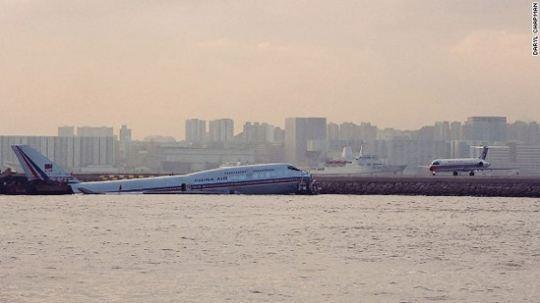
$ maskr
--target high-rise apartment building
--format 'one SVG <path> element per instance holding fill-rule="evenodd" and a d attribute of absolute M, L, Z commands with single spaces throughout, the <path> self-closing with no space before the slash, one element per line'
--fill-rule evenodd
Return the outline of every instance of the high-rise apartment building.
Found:
<path fill-rule="evenodd" d="M 251 122 L 246 122 L 243 127 L 243 131 L 241 135 L 244 142 L 249 144 L 264 143 L 276 143 L 275 133 L 274 131 L 275 127 L 267 123 Z"/>
<path fill-rule="evenodd" d="M 331 122 L 327 124 L 327 139 L 331 142 L 339 140 L 339 125 L 335 123 Z"/>
<path fill-rule="evenodd" d="M 122 125 L 119 132 L 119 138 L 120 142 L 130 142 L 132 139 L 132 130 L 127 127 L 127 125 Z"/>
<path fill-rule="evenodd" d="M 532 145 L 540 143 L 540 130 L 538 124 L 535 122 L 531 122 L 529 123 L 521 121 L 516 121 L 513 123 L 508 125 L 508 130 L 507 137 L 508 141 L 512 141 L 523 144 L 527 144 Z"/>
<path fill-rule="evenodd" d="M 442 121 L 440 122 L 436 122 L 434 126 L 434 140 L 439 141 L 443 141 L 450 140 L 450 123 L 447 121 Z"/>
<path fill-rule="evenodd" d="M 120 159 L 123 163 L 121 164 L 126 164 L 128 156 L 128 153 L 132 139 L 132 130 L 127 127 L 127 125 L 122 125 L 119 132 L 119 153 Z"/>
<path fill-rule="evenodd" d="M 60 126 L 62 127 L 58 127 L 58 136 L 61 137 L 74 137 L 75 135 L 75 130 L 74 126 Z"/>
<path fill-rule="evenodd" d="M 231 119 L 216 119 L 218 120 L 213 120 L 209 122 L 209 140 L 215 143 L 220 142 L 218 143 L 223 143 L 232 141 L 234 134 L 234 121 Z"/>
<path fill-rule="evenodd" d="M 364 141 L 364 142 L 376 140 L 378 128 L 370 123 L 362 122 L 359 125 L 351 122 L 344 122 L 339 125 L 338 136 L 339 140 L 353 142 L 357 142 Z M 335 126 L 330 123 L 328 128 L 332 128 L 335 132 Z"/>
<path fill-rule="evenodd" d="M 285 151 L 287 160 L 295 164 L 306 165 L 309 160 L 313 160 L 313 157 L 317 157 L 324 155 L 326 147 L 327 131 L 326 118 L 312 117 L 303 118 L 299 117 L 285 119 Z"/>
<path fill-rule="evenodd" d="M 462 123 L 458 121 L 455 121 L 450 123 L 450 140 L 461 140 L 463 136 L 462 135 Z"/>
<path fill-rule="evenodd" d="M 476 116 L 474 117 L 469 117 L 464 125 L 463 131 L 464 139 L 466 140 L 488 142 L 502 142 L 506 140 L 507 136 L 507 117 L 491 116 Z"/>
<path fill-rule="evenodd" d="M 201 143 L 206 141 L 207 134 L 206 129 L 206 121 L 198 119 L 189 119 L 185 121 L 185 140 L 190 143 Z"/>
<path fill-rule="evenodd" d="M 540 144 L 540 127 L 538 123 L 536 122 L 530 122 L 528 126 L 528 133 L 527 140 L 528 144 L 534 144 L 532 145 Z"/>

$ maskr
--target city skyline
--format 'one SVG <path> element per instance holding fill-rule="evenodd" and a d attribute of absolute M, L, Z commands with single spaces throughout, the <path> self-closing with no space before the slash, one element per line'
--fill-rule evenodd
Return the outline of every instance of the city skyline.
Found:
<path fill-rule="evenodd" d="M 405 169 L 407 174 L 421 174 L 420 166 L 435 158 L 463 158 L 474 156 L 478 151 L 475 147 L 479 145 L 497 146 L 486 158 L 499 167 L 519 167 L 523 174 L 540 174 L 540 124 L 536 122 L 510 121 L 505 116 L 472 116 L 463 121 L 438 121 L 415 130 L 382 129 L 368 122 L 354 123 L 349 122 L 335 123 L 324 117 L 286 117 L 284 129 L 264 122 L 251 122 L 243 124 L 241 132 L 233 133 L 234 121 L 228 118 L 207 121 L 195 118 L 186 120 L 186 140 L 179 141 L 165 136 L 155 136 L 141 140 L 134 139 L 132 129 L 123 124 L 117 133 L 113 127 L 69 126 L 59 126 L 57 136 L 8 136 L 0 134 L 0 166 L 11 168 L 15 160 L 11 147 L 18 144 L 29 144 L 68 168 L 80 172 L 104 171 L 115 172 L 184 173 L 217 167 L 231 163 L 275 163 L 286 162 L 303 167 L 314 168 L 343 158 L 344 148 L 353 153 L 375 155 L 396 169 Z"/>
<path fill-rule="evenodd" d="M 537 104 L 537 81 L 531 72 L 538 69 L 539 61 L 530 55 L 530 1 L 472 1 L 462 2 L 394 1 L 385 3 L 346 1 L 337 4 L 325 1 L 226 2 L 172 1 L 46 1 L 1 1 L 0 51 L 3 55 L 0 59 L 0 101 L 3 111 L 0 134 L 53 134 L 58 125 L 131 125 L 137 138 L 157 133 L 177 137 L 183 137 L 183 121 L 193 116 L 208 120 L 229 117 L 242 124 L 246 121 L 265 121 L 281 127 L 285 117 L 306 116 L 325 116 L 330 121 L 369 121 L 381 127 L 415 129 L 434 121 L 463 121 L 468 115 L 505 115 L 511 120 L 540 120 L 540 108 Z"/>
<path fill-rule="evenodd" d="M 130 135 L 133 140 L 144 140 L 156 137 L 173 138 L 178 141 L 203 142 L 202 137 L 210 135 L 209 122 L 218 122 L 224 120 L 231 120 L 233 128 L 232 136 L 239 136 L 245 129 L 246 124 L 259 123 L 270 126 L 279 128 L 283 130 L 285 129 L 286 120 L 292 118 L 324 118 L 327 122 L 327 127 L 333 124 L 338 126 L 345 125 L 355 125 L 359 126 L 365 124 L 375 128 L 377 131 L 392 130 L 403 132 L 413 132 L 420 131 L 426 127 L 436 127 L 440 123 L 455 123 L 464 124 L 472 118 L 482 118 L 487 117 L 504 118 L 508 126 L 517 123 L 540 123 L 540 121 L 532 120 L 527 121 L 523 120 L 512 120 L 505 116 L 493 116 L 471 115 L 462 120 L 451 120 L 433 121 L 429 124 L 421 125 L 417 128 L 413 129 L 404 129 L 388 127 L 382 127 L 369 121 L 333 121 L 324 116 L 316 117 L 305 116 L 299 117 L 286 117 L 281 124 L 273 124 L 266 121 L 257 121 L 251 120 L 243 121 L 239 121 L 229 118 L 211 119 L 209 120 L 198 117 L 191 117 L 185 120 L 178 126 L 182 128 L 182 133 L 178 136 L 170 136 L 163 133 L 154 133 L 147 135 L 136 135 L 137 130 L 127 124 L 115 125 L 57 125 L 55 129 L 52 133 L 43 134 L 37 133 L 25 133 L 27 134 L 17 133 L 13 134 L 7 133 L 0 133 L 0 135 L 9 136 L 66 136 L 61 134 L 66 132 L 66 128 L 72 134 L 68 136 L 91 136 L 87 134 L 81 134 L 81 131 L 96 131 L 118 136 L 122 127 L 129 127 L 130 132 L 133 131 Z M 193 121 L 198 123 L 202 130 L 197 130 L 197 135 L 201 138 L 193 140 L 189 139 L 187 124 Z"/>

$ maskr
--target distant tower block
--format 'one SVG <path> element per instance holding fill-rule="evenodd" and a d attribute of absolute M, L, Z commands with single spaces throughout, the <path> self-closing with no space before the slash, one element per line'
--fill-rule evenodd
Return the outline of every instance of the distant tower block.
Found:
<path fill-rule="evenodd" d="M 122 125 L 120 129 L 119 136 L 119 137 L 120 142 L 130 142 L 132 139 L 132 130 L 127 127 L 127 125 Z"/>
<path fill-rule="evenodd" d="M 232 141 L 234 133 L 234 123 L 232 119 L 219 119 L 217 120 L 213 120 L 209 122 L 209 138 L 211 142 L 219 142 L 223 143 Z"/>
<path fill-rule="evenodd" d="M 201 143 L 206 141 L 207 132 L 206 131 L 206 121 L 198 119 L 189 119 L 185 121 L 185 140 L 190 143 Z"/>
<path fill-rule="evenodd" d="M 58 127 L 58 137 L 74 137 L 75 135 L 75 130 L 74 126 L 60 126 L 62 127 Z"/>
<path fill-rule="evenodd" d="M 297 164 L 304 165 L 315 156 L 320 156 L 324 155 L 323 145 L 322 142 L 326 142 L 327 136 L 327 129 L 326 118 L 314 117 L 293 117 L 285 119 L 285 149 L 287 161 Z"/>

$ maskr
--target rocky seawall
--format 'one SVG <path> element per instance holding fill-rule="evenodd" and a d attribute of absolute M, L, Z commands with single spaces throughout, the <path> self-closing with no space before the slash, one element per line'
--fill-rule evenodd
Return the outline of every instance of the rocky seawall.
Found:
<path fill-rule="evenodd" d="M 49 181 L 28 181 L 25 175 L 17 174 L 5 174 L 0 176 L 0 194 L 5 195 L 57 195 L 72 194 L 71 188 L 65 183 Z"/>
<path fill-rule="evenodd" d="M 516 177 L 482 177 L 478 176 L 470 177 L 407 177 L 403 176 L 375 177 L 358 177 L 314 176 L 320 186 L 320 194 L 343 194 L 366 195 L 416 195 L 439 196 L 482 196 L 505 197 L 540 197 L 540 178 Z M 52 182 L 44 182 L 28 181 L 24 175 L 2 175 L 0 179 L 0 194 L 17 195 L 45 195 L 72 194 L 71 190 L 67 184 Z"/>
<path fill-rule="evenodd" d="M 508 197 L 540 197 L 540 178 L 514 177 L 437 177 L 406 177 L 402 176 L 396 177 L 331 177 L 315 176 L 321 187 L 320 194 L 347 194 L 370 195 L 418 195 L 441 196 L 485 196 Z"/>

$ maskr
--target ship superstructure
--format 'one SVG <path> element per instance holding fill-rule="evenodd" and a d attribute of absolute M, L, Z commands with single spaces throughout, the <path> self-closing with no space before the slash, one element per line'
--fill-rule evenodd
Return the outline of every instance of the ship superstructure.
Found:
<path fill-rule="evenodd" d="M 375 155 L 365 154 L 364 155 L 362 147 L 359 153 L 355 158 L 350 147 L 345 147 L 343 150 L 341 159 L 327 161 L 323 167 L 312 169 L 311 172 L 316 175 L 369 175 L 392 174 L 402 173 L 406 166 L 407 165 L 390 165 L 386 164 Z"/>

